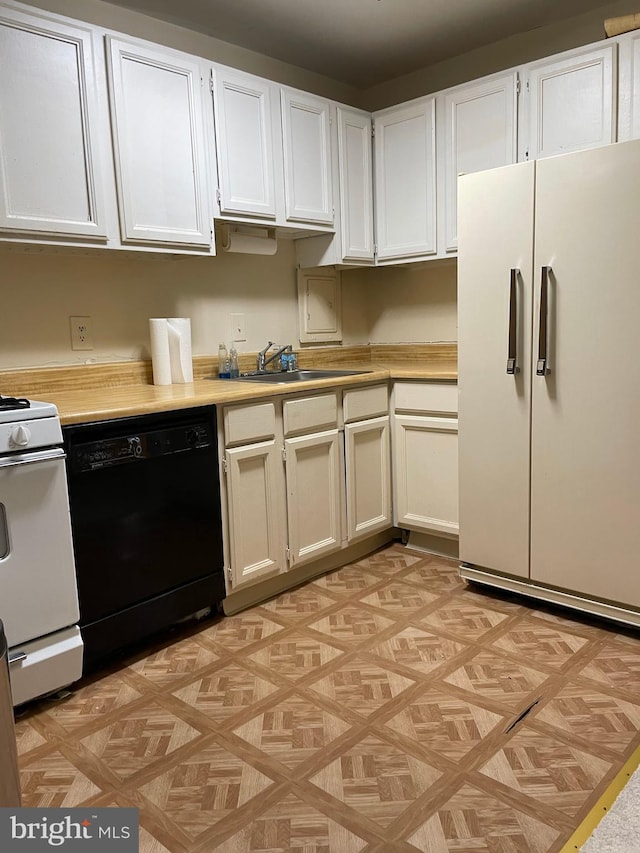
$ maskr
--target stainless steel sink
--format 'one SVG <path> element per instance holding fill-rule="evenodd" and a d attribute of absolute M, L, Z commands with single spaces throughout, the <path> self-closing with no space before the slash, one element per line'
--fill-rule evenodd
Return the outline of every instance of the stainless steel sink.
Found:
<path fill-rule="evenodd" d="M 247 373 L 235 378 L 233 381 L 241 381 L 271 383 L 279 384 L 306 381 L 329 378 L 338 378 L 344 376 L 356 375 L 369 373 L 371 371 L 361 370 L 328 370 L 300 369 L 295 371 L 279 372 L 269 371 L 263 372 Z"/>

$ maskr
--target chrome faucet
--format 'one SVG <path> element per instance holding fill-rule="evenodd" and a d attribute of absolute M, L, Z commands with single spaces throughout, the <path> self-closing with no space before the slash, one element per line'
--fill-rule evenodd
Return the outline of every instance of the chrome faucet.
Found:
<path fill-rule="evenodd" d="M 292 345 L 288 344 L 280 347 L 273 353 L 267 357 L 268 352 L 272 346 L 279 346 L 270 340 L 265 348 L 257 354 L 257 370 L 262 371 L 266 370 L 267 365 L 270 364 L 278 358 L 285 352 L 292 352 Z"/>

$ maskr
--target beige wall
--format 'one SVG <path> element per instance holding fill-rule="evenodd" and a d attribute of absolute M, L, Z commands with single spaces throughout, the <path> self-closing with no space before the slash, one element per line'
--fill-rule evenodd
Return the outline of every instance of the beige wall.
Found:
<path fill-rule="evenodd" d="M 419 96 L 436 92 L 455 85 L 573 48 L 605 39 L 603 21 L 607 18 L 639 11 L 638 0 L 617 0 L 590 12 L 547 27 L 542 27 L 521 33 L 451 59 L 386 82 L 367 90 L 363 94 L 363 108 L 375 110 L 406 101 Z"/>
<path fill-rule="evenodd" d="M 4 325 L 0 337 L 0 364 L 2 368 L 82 362 L 87 360 L 112 361 L 149 357 L 148 317 L 191 316 L 194 354 L 215 354 L 220 341 L 230 342 L 230 312 L 244 313 L 247 341 L 237 345 L 239 351 L 256 351 L 269 340 L 295 343 L 297 334 L 297 309 L 294 248 L 291 241 L 281 241 L 276 256 L 226 255 L 206 258 L 108 251 L 92 254 L 10 251 L 0 251 L 0 295 Z M 95 350 L 88 352 L 72 352 L 70 345 L 69 316 L 91 315 Z"/>
<path fill-rule="evenodd" d="M 343 272 L 343 317 L 345 329 L 345 343 L 356 343 L 358 338 L 374 343 L 457 341 L 456 261 L 450 260 L 428 262 L 420 264 Z"/>

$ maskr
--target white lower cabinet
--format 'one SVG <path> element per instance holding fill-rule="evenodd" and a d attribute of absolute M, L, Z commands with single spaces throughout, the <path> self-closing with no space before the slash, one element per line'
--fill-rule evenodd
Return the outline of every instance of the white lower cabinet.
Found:
<path fill-rule="evenodd" d="M 285 440 L 285 463 L 287 494 L 287 514 L 289 538 L 289 563 L 293 566 L 330 553 L 342 545 L 342 492 L 341 485 L 342 467 L 340 432 L 335 429 Z"/>
<path fill-rule="evenodd" d="M 399 382 L 394 386 L 394 522 L 397 527 L 448 536 L 458 536 L 458 504 L 457 389 L 454 383 Z"/>
<path fill-rule="evenodd" d="M 283 540 L 284 532 L 284 522 L 280 449 L 274 440 L 227 449 L 226 455 L 229 532 L 229 552 L 233 587 L 254 581 L 268 575 L 279 573 L 285 569 Z"/>
<path fill-rule="evenodd" d="M 228 592 L 322 558 L 391 527 L 390 447 L 387 384 L 339 391 L 287 397 L 281 400 L 225 407 L 221 418 L 224 435 L 223 464 L 227 522 L 226 543 Z"/>

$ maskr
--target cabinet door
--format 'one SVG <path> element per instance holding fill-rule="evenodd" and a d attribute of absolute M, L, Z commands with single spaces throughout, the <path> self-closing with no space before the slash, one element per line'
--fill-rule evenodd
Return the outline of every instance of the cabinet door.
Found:
<path fill-rule="evenodd" d="M 96 108 L 97 102 L 92 37 L 90 30 L 68 26 L 4 8 L 0 13 L 0 228 L 21 232 L 104 239 L 106 235 L 98 161 Z"/>
<path fill-rule="evenodd" d="M 284 154 L 286 220 L 328 224 L 333 223 L 332 183 L 330 129 L 330 109 L 329 102 L 305 93 L 284 89 L 281 96 Z"/>
<path fill-rule="evenodd" d="M 405 107 L 389 109 L 374 115 L 376 223 L 377 258 L 382 259 L 400 258 L 432 254 L 436 252 L 436 175 L 435 152 L 435 99 L 431 97 Z"/>
<path fill-rule="evenodd" d="M 616 121 L 616 43 L 610 43 L 596 49 L 576 51 L 562 59 L 550 59 L 528 66 L 529 134 L 527 159 L 536 159 L 609 144 L 615 141 Z"/>
<path fill-rule="evenodd" d="M 414 415 L 395 415 L 394 477 L 395 481 L 395 526 L 453 535 L 458 534 L 458 465 L 457 420 L 452 418 L 418 416 Z"/>
<path fill-rule="evenodd" d="M 531 461 L 531 579 L 634 606 L 640 607 L 640 574 L 637 570 L 640 547 L 640 457 L 637 425 L 640 418 L 640 349 L 637 329 L 640 312 L 638 225 L 640 218 L 640 141 L 632 141 L 536 164 L 536 293 L 534 316 L 534 347 L 538 347 L 541 280 L 540 267 L 550 265 L 548 288 L 548 375 L 533 375 Z"/>
<path fill-rule="evenodd" d="M 290 564 L 294 565 L 311 560 L 338 549 L 341 544 L 341 444 L 339 431 L 335 429 L 307 436 L 285 439 L 286 463 L 287 506 L 290 558 Z"/>
<path fill-rule="evenodd" d="M 346 497 L 348 539 L 352 540 L 360 536 L 388 528 L 391 524 L 390 453 L 389 416 L 385 416 L 345 425 Z"/>
<path fill-rule="evenodd" d="M 472 173 L 515 163 L 517 158 L 516 117 L 517 85 L 517 74 L 512 73 L 469 85 L 459 87 L 447 93 L 444 98 L 445 130 L 445 245 L 447 252 L 457 249 L 457 182 L 459 173 Z"/>
<path fill-rule="evenodd" d="M 620 38 L 619 45 L 618 140 L 623 141 L 640 138 L 640 31 L 635 31 Z"/>
<path fill-rule="evenodd" d="M 230 214 L 252 214 L 273 219 L 276 214 L 273 140 L 271 108 L 274 86 L 266 80 L 217 67 L 214 74 L 214 102 L 217 156 L 220 184 L 220 212 Z"/>
<path fill-rule="evenodd" d="M 346 260 L 373 260 L 374 254 L 373 227 L 372 124 L 371 117 L 365 113 L 338 107 L 338 136 L 342 257 Z"/>
<path fill-rule="evenodd" d="M 284 493 L 282 481 L 282 465 L 280 448 L 273 440 L 226 450 L 229 533 L 229 551 L 234 590 L 241 585 L 284 570 Z"/>
<path fill-rule="evenodd" d="M 110 79 L 112 103 L 112 120 L 115 146 L 122 241 L 209 246 L 212 240 L 204 141 L 200 69 L 196 62 L 186 55 L 158 50 L 109 38 Z"/>

